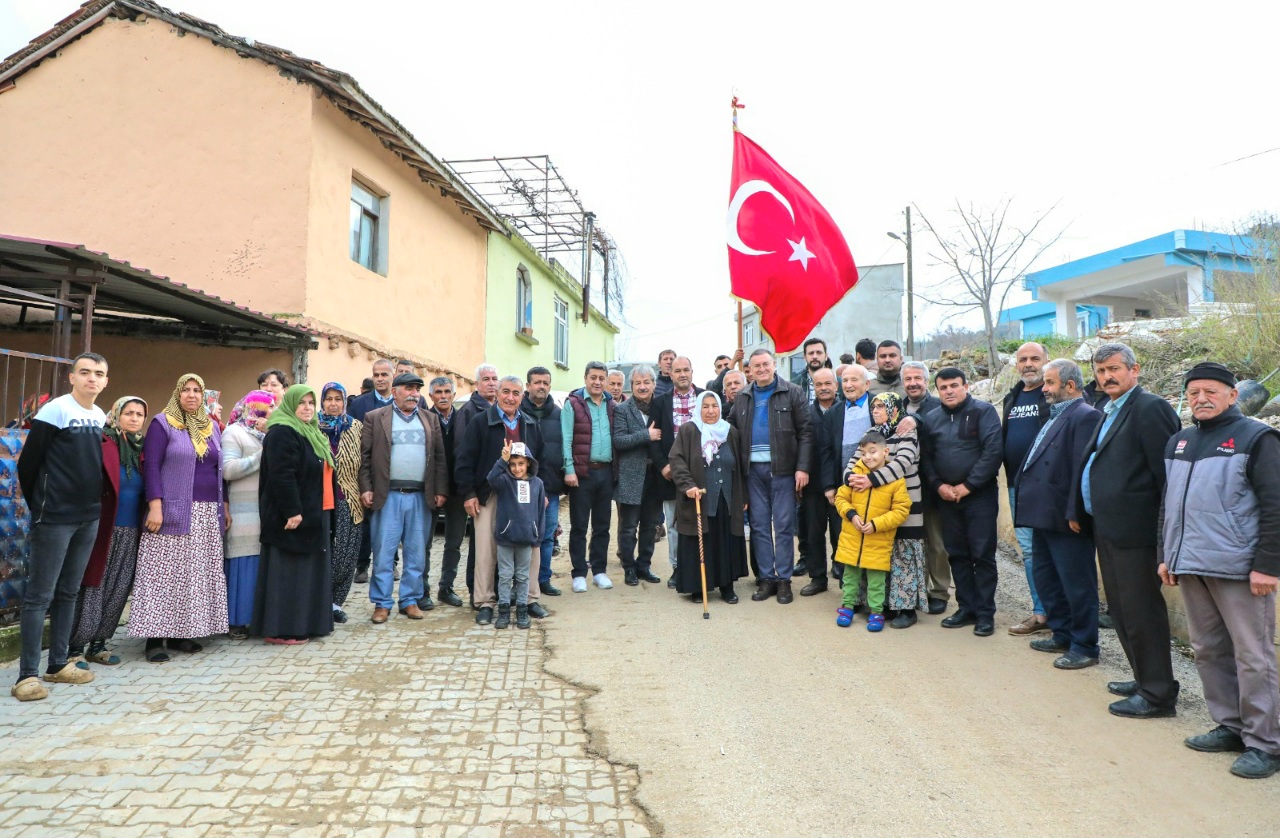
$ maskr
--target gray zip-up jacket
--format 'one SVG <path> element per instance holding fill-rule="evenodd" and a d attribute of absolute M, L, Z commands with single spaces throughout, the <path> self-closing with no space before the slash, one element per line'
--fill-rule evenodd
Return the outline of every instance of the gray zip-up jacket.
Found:
<path fill-rule="evenodd" d="M 1218 416 L 1171 436 L 1165 452 L 1166 482 L 1160 520 L 1160 555 L 1172 573 L 1247 580 L 1251 571 L 1280 576 L 1280 432 L 1261 422 L 1244 416 L 1235 405 Z"/>
<path fill-rule="evenodd" d="M 618 503 L 632 505 L 641 503 L 650 461 L 649 420 L 635 399 L 631 398 L 619 405 L 615 411 L 612 429 L 612 438 L 618 465 L 618 475 L 614 498 Z"/>

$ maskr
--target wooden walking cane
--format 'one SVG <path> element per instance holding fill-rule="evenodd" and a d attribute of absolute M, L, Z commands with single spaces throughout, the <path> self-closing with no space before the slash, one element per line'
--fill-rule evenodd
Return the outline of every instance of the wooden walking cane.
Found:
<path fill-rule="evenodd" d="M 700 505 L 700 499 L 706 490 L 700 490 L 695 498 L 695 508 L 697 520 L 698 543 L 703 607 L 703 619 L 709 619 L 708 601 L 705 566 L 704 545 L 702 527 L 702 517 Z"/>

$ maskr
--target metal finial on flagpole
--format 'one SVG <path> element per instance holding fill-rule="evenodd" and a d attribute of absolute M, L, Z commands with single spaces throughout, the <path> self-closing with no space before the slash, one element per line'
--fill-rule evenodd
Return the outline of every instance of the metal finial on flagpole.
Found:
<path fill-rule="evenodd" d="M 734 95 L 731 102 L 733 130 L 737 133 L 738 129 L 738 111 L 745 108 L 745 105 L 740 103 L 738 97 Z"/>

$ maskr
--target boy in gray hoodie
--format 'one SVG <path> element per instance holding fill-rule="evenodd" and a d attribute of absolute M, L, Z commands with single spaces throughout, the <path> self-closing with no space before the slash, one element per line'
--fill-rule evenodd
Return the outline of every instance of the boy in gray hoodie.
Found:
<path fill-rule="evenodd" d="M 544 510 L 548 503 L 542 480 L 537 477 L 538 464 L 523 442 L 509 442 L 502 448 L 502 455 L 488 475 L 488 482 L 498 503 L 494 521 L 499 582 L 497 590 L 498 610 L 495 628 L 504 629 L 510 627 L 513 592 L 516 609 L 516 626 L 521 629 L 529 629 L 528 597 L 529 577 L 532 552 L 540 544 Z"/>

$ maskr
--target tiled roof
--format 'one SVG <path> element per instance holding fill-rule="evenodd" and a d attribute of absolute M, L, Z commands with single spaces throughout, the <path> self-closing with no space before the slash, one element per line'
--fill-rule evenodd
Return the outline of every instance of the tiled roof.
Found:
<path fill-rule="evenodd" d="M 90 0 L 69 16 L 0 63 L 0 94 L 12 86 L 17 78 L 60 48 L 88 33 L 109 16 L 130 20 L 145 16 L 165 21 L 177 28 L 201 36 L 242 56 L 262 60 L 323 91 L 338 108 L 372 132 L 384 146 L 403 160 L 426 183 L 454 202 L 463 213 L 472 217 L 485 229 L 505 234 L 503 224 L 492 208 L 445 164 L 433 155 L 402 125 L 369 96 L 351 76 L 313 60 L 296 55 L 288 50 L 229 34 L 216 25 L 185 13 L 174 12 L 148 0 Z"/>

